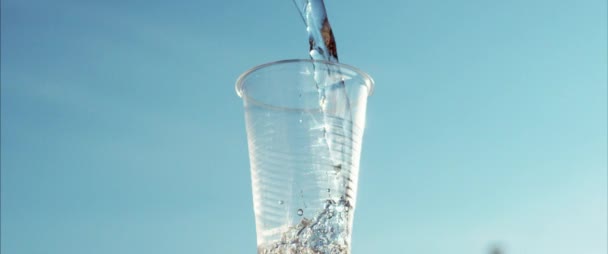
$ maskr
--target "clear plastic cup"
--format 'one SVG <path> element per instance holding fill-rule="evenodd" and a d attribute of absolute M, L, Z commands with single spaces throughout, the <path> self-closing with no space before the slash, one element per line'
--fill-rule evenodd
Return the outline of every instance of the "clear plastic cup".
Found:
<path fill-rule="evenodd" d="M 367 97 L 372 93 L 373 81 L 365 72 L 348 65 L 310 60 L 285 60 L 262 65 L 252 68 L 239 77 L 236 84 L 236 91 L 244 103 L 252 182 L 253 198 L 256 226 L 258 253 L 350 253 L 350 243 L 356 199 L 360 156 L 365 120 Z M 319 85 L 319 73 L 324 73 L 323 85 Z"/>

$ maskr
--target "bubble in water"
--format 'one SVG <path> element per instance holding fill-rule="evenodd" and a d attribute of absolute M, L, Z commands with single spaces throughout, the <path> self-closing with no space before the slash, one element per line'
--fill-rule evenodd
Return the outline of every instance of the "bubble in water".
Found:
<path fill-rule="evenodd" d="M 303 214 L 303 210 L 302 209 L 298 209 L 297 212 L 298 216 L 302 216 Z"/>
<path fill-rule="evenodd" d="M 333 208 L 332 207 L 334 204 L 335 206 L 335 201 L 334 201 L 330 199 L 329 198 L 326 202 L 325 209 Z"/>
<path fill-rule="evenodd" d="M 328 211 L 328 218 L 332 218 L 335 214 L 335 212 L 333 211 Z"/>
<path fill-rule="evenodd" d="M 342 165 L 340 163 L 339 165 L 335 165 L 334 168 L 334 169 L 336 173 L 336 174 L 340 173 L 342 169 Z"/>
<path fill-rule="evenodd" d="M 344 211 L 345 207 L 344 209 L 344 206 L 338 205 L 340 206 L 337 206 L 335 210 L 338 212 L 340 212 Z"/>
<path fill-rule="evenodd" d="M 326 108 L 326 97 L 325 95 L 321 95 L 320 104 L 321 108 L 324 109 Z"/>
<path fill-rule="evenodd" d="M 302 123 L 304 121 L 301 119 L 299 119 L 299 123 Z"/>
<path fill-rule="evenodd" d="M 280 205 L 284 204 L 284 201 L 283 200 L 279 200 L 278 203 Z"/>

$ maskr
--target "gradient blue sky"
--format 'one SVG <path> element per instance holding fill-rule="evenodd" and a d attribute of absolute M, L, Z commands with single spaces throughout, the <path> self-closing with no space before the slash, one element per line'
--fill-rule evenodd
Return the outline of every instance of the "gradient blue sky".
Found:
<path fill-rule="evenodd" d="M 247 1 L 79 1 L 3 0 L 1 8 L 1 253 L 10 254 L 254 253 L 256 247 L 247 148 L 241 100 L 235 95 L 233 84 L 238 75 L 254 65 L 276 60 L 307 57 L 307 34 L 291 0 Z M 353 253 L 432 253 L 481 254 L 497 243 L 509 254 L 607 254 L 607 8 L 605 0 L 419 1 L 326 1 L 342 62 L 357 66 L 371 74 L 376 80 L 375 94 L 370 98 L 361 167 L 359 194 L 353 240 Z"/>

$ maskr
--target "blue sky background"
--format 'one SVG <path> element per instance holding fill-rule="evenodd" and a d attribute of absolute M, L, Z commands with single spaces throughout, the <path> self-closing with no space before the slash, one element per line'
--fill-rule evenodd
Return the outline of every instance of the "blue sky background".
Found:
<path fill-rule="evenodd" d="M 276 60 L 307 57 L 307 35 L 291 0 L 245 1 L 79 1 L 3 0 L 1 8 L 1 250 L 2 254 L 160 253 L 254 253 L 256 246 L 247 149 L 242 104 L 232 88 L 238 75 L 254 65 Z M 359 194 L 353 239 L 353 253 L 486 253 L 492 245 L 501 245 L 507 254 L 603 254 L 607 253 L 607 6 L 604 0 L 420 1 L 326 1 L 342 62 L 357 66 L 371 74 L 376 82 L 375 94 L 370 98 L 361 167 Z"/>

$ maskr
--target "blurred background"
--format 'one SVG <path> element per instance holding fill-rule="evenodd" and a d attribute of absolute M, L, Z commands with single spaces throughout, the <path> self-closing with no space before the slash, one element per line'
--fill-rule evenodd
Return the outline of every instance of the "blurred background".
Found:
<path fill-rule="evenodd" d="M 1 9 L 1 252 L 6 254 L 89 253 L 255 253 L 256 247 L 248 157 L 242 103 L 232 87 L 238 75 L 256 65 L 281 59 L 307 58 L 308 42 L 305 28 L 291 0 L 245 1 L 81 1 L 3 0 Z M 353 235 L 353 253 L 380 253 L 607 254 L 607 2 L 602 0 L 424 1 L 326 1 L 342 62 L 359 67 L 374 77 L 377 87 L 369 102 L 367 127 L 363 145 L 358 202 Z"/>

